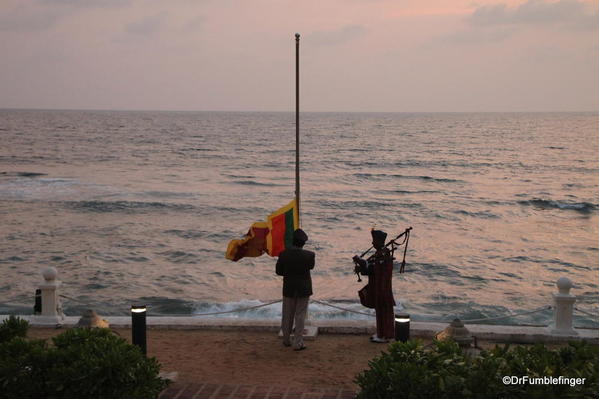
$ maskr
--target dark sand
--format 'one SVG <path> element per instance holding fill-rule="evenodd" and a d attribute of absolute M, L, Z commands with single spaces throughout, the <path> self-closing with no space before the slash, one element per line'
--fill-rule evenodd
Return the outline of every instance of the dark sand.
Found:
<path fill-rule="evenodd" d="M 177 382 L 204 382 L 220 384 L 234 383 L 241 384 L 329 387 L 358 389 L 353 380 L 356 375 L 368 367 L 368 362 L 386 349 L 387 345 L 370 343 L 366 335 L 318 335 L 315 340 L 305 341 L 307 350 L 296 352 L 285 346 L 275 333 L 231 331 L 149 329 L 147 333 L 148 356 L 156 357 L 162 365 L 162 371 L 170 372 L 174 371 L 178 372 Z M 28 337 L 47 339 L 64 331 L 64 329 L 49 329 L 31 328 Z M 114 329 L 124 338 L 131 342 L 131 331 L 127 329 Z"/>
<path fill-rule="evenodd" d="M 282 345 L 282 340 L 273 332 L 163 329 L 148 329 L 147 334 L 148 356 L 155 357 L 161 363 L 163 372 L 178 372 L 177 383 L 189 383 L 194 382 L 223 384 L 278 385 L 276 386 L 333 388 L 357 390 L 357 386 L 353 381 L 356 375 L 368 368 L 368 362 L 387 348 L 387 344 L 370 344 L 368 335 L 333 334 L 320 335 L 314 340 L 305 340 L 307 350 L 296 352 Z M 47 339 L 61 333 L 64 329 L 31 328 L 28 335 L 32 338 Z M 131 329 L 112 329 L 131 343 Z M 489 349 L 495 346 L 493 342 L 479 341 L 478 345 L 482 348 Z M 551 348 L 562 346 L 558 344 L 546 345 Z M 423 340 L 427 345 L 431 340 Z"/>

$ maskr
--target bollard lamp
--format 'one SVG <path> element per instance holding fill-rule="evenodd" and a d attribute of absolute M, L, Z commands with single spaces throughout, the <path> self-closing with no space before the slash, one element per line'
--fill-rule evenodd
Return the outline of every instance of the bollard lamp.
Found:
<path fill-rule="evenodd" d="M 146 336 L 146 313 L 147 309 L 145 305 L 131 305 L 132 329 L 132 340 L 133 344 L 139 347 L 144 355 L 147 353 Z"/>
<path fill-rule="evenodd" d="M 36 289 L 35 292 L 34 311 L 34 315 L 40 315 L 42 312 L 42 296 L 41 289 Z"/>
<path fill-rule="evenodd" d="M 410 321 L 410 317 L 408 313 L 395 314 L 395 341 L 407 342 L 409 339 Z"/>

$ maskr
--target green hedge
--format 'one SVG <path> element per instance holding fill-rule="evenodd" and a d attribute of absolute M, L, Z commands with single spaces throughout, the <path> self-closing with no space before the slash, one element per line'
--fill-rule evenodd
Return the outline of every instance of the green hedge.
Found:
<path fill-rule="evenodd" d="M 26 337 L 29 326 L 29 324 L 27 321 L 14 316 L 15 315 L 10 315 L 9 318 L 4 320 L 0 326 L 0 343 L 2 343 L 10 340 L 14 337 Z"/>
<path fill-rule="evenodd" d="M 29 341 L 21 337 L 16 337 L 0 344 L 0 397 L 8 399 L 22 399 L 50 397 L 45 386 L 45 380 L 46 370 L 49 364 L 49 353 L 45 341 L 39 340 Z"/>
<path fill-rule="evenodd" d="M 573 342 L 557 350 L 551 350 L 542 345 L 510 347 L 504 346 L 481 352 L 480 356 L 474 357 L 465 356 L 456 343 L 436 341 L 426 349 L 420 341 L 409 341 L 405 343 L 396 342 L 390 345 L 388 352 L 383 352 L 380 356 L 369 362 L 370 368 L 357 376 L 355 381 L 361 388 L 358 398 L 372 399 L 427 398 L 540 398 L 544 399 L 557 398 L 599 398 L 599 347 L 582 342 Z M 527 383 L 515 384 L 504 384 L 503 380 L 505 376 L 530 377 L 552 377 L 585 378 L 584 384 L 573 386 L 568 384 L 544 385 Z"/>
<path fill-rule="evenodd" d="M 158 376 L 160 366 L 155 358 L 148 358 L 142 354 L 138 347 L 130 344 L 107 329 L 82 329 L 76 328 L 67 331 L 53 338 L 54 345 L 49 347 L 43 340 L 27 340 L 21 336 L 13 336 L 10 340 L 0 343 L 0 397 L 8 399 L 26 399 L 30 398 L 67 399 L 83 398 L 87 399 L 124 398 L 138 399 L 157 398 L 168 382 Z"/>

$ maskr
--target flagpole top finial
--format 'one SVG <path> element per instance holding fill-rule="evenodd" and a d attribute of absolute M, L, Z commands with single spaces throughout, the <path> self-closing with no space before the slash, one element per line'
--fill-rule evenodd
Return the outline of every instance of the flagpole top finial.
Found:
<path fill-rule="evenodd" d="M 297 41 L 298 39 L 299 41 L 300 35 L 299 33 L 295 33 L 295 37 Z"/>

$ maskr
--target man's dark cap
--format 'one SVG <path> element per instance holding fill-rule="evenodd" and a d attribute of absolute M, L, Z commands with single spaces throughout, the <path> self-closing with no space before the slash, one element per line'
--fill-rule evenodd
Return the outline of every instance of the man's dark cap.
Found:
<path fill-rule="evenodd" d="M 306 233 L 301 229 L 296 229 L 293 233 L 293 240 L 295 241 L 299 241 L 305 243 L 308 239 L 308 237 Z"/>
<path fill-rule="evenodd" d="M 380 230 L 372 230 L 371 233 L 373 241 L 383 241 L 386 239 L 387 235 L 388 234 Z"/>

